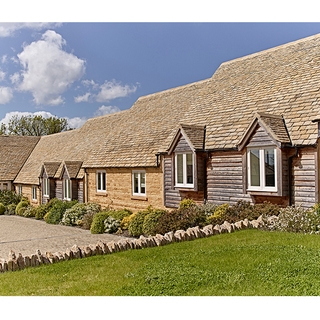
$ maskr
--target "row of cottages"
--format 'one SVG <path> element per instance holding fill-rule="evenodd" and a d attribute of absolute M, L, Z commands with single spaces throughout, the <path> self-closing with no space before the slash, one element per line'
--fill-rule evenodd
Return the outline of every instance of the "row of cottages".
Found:
<path fill-rule="evenodd" d="M 52 197 L 67 200 L 77 199 L 82 202 L 94 202 L 117 209 L 126 207 L 135 211 L 146 208 L 150 205 L 156 208 L 175 208 L 183 198 L 190 198 L 199 203 L 208 202 L 233 204 L 240 200 L 256 203 L 268 201 L 282 205 L 301 204 L 307 208 L 319 201 L 319 131 L 318 126 L 320 119 L 320 34 L 230 61 L 222 63 L 211 78 L 172 89 L 142 97 L 128 110 L 88 120 L 80 129 L 42 137 L 39 141 L 35 140 L 32 152 L 25 161 L 21 161 L 21 166 L 13 181 L 4 176 L 1 181 L 11 181 L 18 190 L 30 198 L 34 205 L 45 203 Z"/>

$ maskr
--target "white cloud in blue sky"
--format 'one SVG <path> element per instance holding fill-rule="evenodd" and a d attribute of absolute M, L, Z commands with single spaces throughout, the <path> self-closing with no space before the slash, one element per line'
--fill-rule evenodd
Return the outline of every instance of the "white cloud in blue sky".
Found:
<path fill-rule="evenodd" d="M 101 91 L 97 94 L 96 99 L 96 101 L 101 102 L 105 102 L 121 97 L 125 97 L 129 95 L 130 93 L 134 93 L 137 89 L 137 86 L 132 86 L 126 85 L 122 86 L 121 83 L 113 79 L 112 81 L 105 81 L 105 83 L 104 84 L 100 86 Z"/>
<path fill-rule="evenodd" d="M 94 114 L 95 117 L 101 116 L 109 114 L 119 112 L 117 111 L 122 111 L 116 106 L 104 106 L 104 105 L 100 107 Z"/>
<path fill-rule="evenodd" d="M 61 25 L 61 23 L 52 23 L 48 22 L 40 23 L 42 22 L 35 23 L 31 22 L 28 22 L 24 23 L 0 23 L 0 37 L 10 37 L 14 36 L 17 31 L 23 29 L 39 30 L 53 28 L 57 27 Z"/>
<path fill-rule="evenodd" d="M 71 84 L 77 80 L 81 79 L 85 72 L 85 61 L 79 58 L 74 55 L 63 50 L 63 46 L 66 45 L 66 41 L 58 34 L 52 30 L 47 30 L 42 36 L 41 40 L 33 42 L 31 44 L 24 47 L 22 52 L 17 55 L 23 69 L 21 73 L 22 81 L 17 83 L 17 90 L 24 91 L 30 91 L 34 98 L 35 105 L 57 105 L 62 104 L 64 100 L 61 95 L 69 88 Z"/>
<path fill-rule="evenodd" d="M 13 97 L 13 93 L 11 88 L 9 87 L 0 87 L 0 104 L 5 104 L 9 102 L 10 102 L 10 101 Z"/>

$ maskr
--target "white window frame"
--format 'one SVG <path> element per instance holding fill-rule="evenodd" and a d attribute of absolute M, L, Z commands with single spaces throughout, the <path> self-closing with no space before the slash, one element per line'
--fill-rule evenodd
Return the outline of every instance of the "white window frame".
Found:
<path fill-rule="evenodd" d="M 195 154 L 192 152 L 176 152 L 175 155 L 175 187 L 190 188 L 194 188 L 195 176 Z M 193 183 L 187 183 L 187 154 L 192 154 L 193 164 Z M 178 165 L 177 156 L 178 154 L 182 154 L 183 156 L 183 183 L 178 183 Z"/>
<path fill-rule="evenodd" d="M 248 166 L 247 171 L 248 177 L 247 182 L 248 180 L 248 186 L 247 191 L 263 191 L 276 192 L 278 191 L 277 182 L 278 184 L 277 167 L 278 166 L 277 159 L 277 148 L 274 146 L 264 146 L 262 147 L 255 147 L 247 148 L 247 162 Z M 265 174 L 264 151 L 267 149 L 272 149 L 274 150 L 274 154 L 275 176 L 275 187 L 271 187 L 265 186 L 266 181 L 265 180 Z M 260 178 L 260 186 L 251 186 L 251 177 L 250 156 L 250 151 L 253 150 L 259 150 L 259 156 Z"/>
<path fill-rule="evenodd" d="M 21 195 L 22 195 L 22 185 L 18 185 L 18 194 Z"/>
<path fill-rule="evenodd" d="M 63 179 L 63 192 L 64 200 L 71 201 L 71 180 L 69 179 Z"/>
<path fill-rule="evenodd" d="M 133 196 L 141 196 L 145 197 L 147 192 L 146 185 L 147 185 L 146 172 L 145 170 L 133 170 L 132 173 L 132 192 Z M 145 176 L 145 193 L 142 193 L 141 190 L 141 174 L 144 174 Z M 134 174 L 135 174 L 138 173 L 138 191 L 136 194 L 134 187 Z"/>
<path fill-rule="evenodd" d="M 43 178 L 43 196 L 45 197 L 49 197 L 49 190 L 50 186 L 49 183 L 49 179 L 47 178 Z"/>
<path fill-rule="evenodd" d="M 96 171 L 96 188 L 97 192 L 102 193 L 106 193 L 107 191 L 107 180 L 106 171 L 104 170 L 100 170 Z M 103 178 L 102 180 L 103 174 L 105 174 L 105 184 L 103 187 Z M 100 186 L 99 183 L 99 175 L 100 177 Z"/>
<path fill-rule="evenodd" d="M 32 199 L 33 201 L 37 201 L 37 186 L 32 186 Z"/>

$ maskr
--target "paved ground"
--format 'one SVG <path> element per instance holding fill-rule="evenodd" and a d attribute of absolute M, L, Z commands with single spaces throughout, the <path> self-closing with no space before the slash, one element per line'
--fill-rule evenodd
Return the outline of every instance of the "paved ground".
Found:
<path fill-rule="evenodd" d="M 112 241 L 118 241 L 122 239 L 122 237 L 108 234 L 91 234 L 89 230 L 85 230 L 75 227 L 56 225 L 52 225 L 45 223 L 42 219 L 41 221 L 33 219 L 16 216 L 0 215 L 0 258 L 7 260 L 9 251 L 13 250 L 16 254 L 20 253 L 24 256 L 34 254 L 37 249 L 40 249 L 41 253 L 45 253 L 47 251 L 54 253 L 60 251 L 64 251 L 76 244 L 79 246 L 82 245 L 96 244 L 100 239 L 107 242 Z"/>

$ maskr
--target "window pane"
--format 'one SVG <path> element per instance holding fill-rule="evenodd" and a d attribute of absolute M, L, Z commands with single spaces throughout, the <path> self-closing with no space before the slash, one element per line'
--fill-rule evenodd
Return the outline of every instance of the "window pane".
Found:
<path fill-rule="evenodd" d="M 187 184 L 193 184 L 193 154 L 186 154 L 187 162 Z"/>
<path fill-rule="evenodd" d="M 265 176 L 266 186 L 269 187 L 275 187 L 275 150 L 273 149 L 265 149 L 264 153 L 265 155 Z"/>
<path fill-rule="evenodd" d="M 69 180 L 67 180 L 67 186 L 68 184 L 67 193 L 67 198 L 70 199 L 71 199 L 71 191 L 70 193 L 71 189 L 71 181 Z"/>
<path fill-rule="evenodd" d="M 183 184 L 183 154 L 177 154 L 177 183 Z"/>
<path fill-rule="evenodd" d="M 251 181 L 251 186 L 260 186 L 260 167 L 259 154 L 259 150 L 251 150 L 250 153 L 250 163 Z"/>
<path fill-rule="evenodd" d="M 99 173 L 101 172 L 97 173 L 97 190 L 101 190 L 101 173 Z"/>
<path fill-rule="evenodd" d="M 141 193 L 144 194 L 145 194 L 145 173 L 140 173 L 140 179 Z"/>
<path fill-rule="evenodd" d="M 102 174 L 102 190 L 105 191 L 106 189 L 106 174 L 104 171 Z"/>
<path fill-rule="evenodd" d="M 139 193 L 139 182 L 138 178 L 139 180 L 138 175 L 139 175 L 138 173 L 134 173 L 134 193 Z"/>

